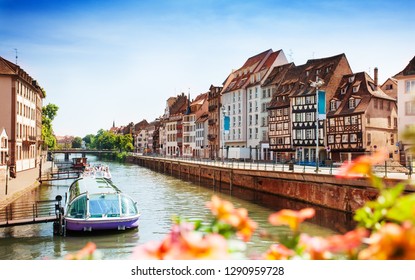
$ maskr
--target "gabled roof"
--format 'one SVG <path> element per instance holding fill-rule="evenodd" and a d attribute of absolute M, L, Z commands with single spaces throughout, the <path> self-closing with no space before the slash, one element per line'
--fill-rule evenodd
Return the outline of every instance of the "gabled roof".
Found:
<path fill-rule="evenodd" d="M 342 115 L 347 115 L 355 113 L 363 113 L 366 111 L 371 100 L 374 97 L 390 101 L 395 101 L 397 100 L 389 96 L 381 90 L 380 86 L 376 86 L 372 78 L 365 72 L 353 73 L 355 74 L 344 75 L 340 84 L 335 94 L 333 99 L 341 102 L 336 111 L 330 111 L 328 107 L 327 116 Z M 349 101 L 351 97 L 359 100 L 358 104 L 352 109 L 349 108 Z M 328 100 L 329 102 L 332 100 Z"/>
<path fill-rule="evenodd" d="M 241 68 L 233 72 L 229 75 L 227 80 L 231 79 L 228 84 L 226 88 L 223 89 L 222 94 L 228 92 L 237 90 L 245 87 L 249 82 L 250 76 L 254 73 L 260 69 L 265 62 L 268 57 L 273 53 L 272 49 L 268 50 L 249 58 L 248 59 Z M 275 56 L 274 59 L 275 60 L 277 56 Z M 277 54 L 281 51 L 278 51 Z"/>
<path fill-rule="evenodd" d="M 275 75 L 275 72 L 270 74 L 270 79 L 272 74 L 272 80 L 267 79 L 263 85 L 276 85 L 276 89 L 270 102 L 268 108 L 269 109 L 280 107 L 289 106 L 289 98 L 297 96 L 315 94 L 315 90 L 310 84 L 311 81 L 315 81 L 317 77 L 326 83 L 321 88 L 323 91 L 332 78 L 337 67 L 342 59 L 347 60 L 345 54 L 341 54 L 334 56 L 325 58 L 313 59 L 308 60 L 304 65 L 295 66 L 293 63 L 280 66 L 279 67 L 286 67 L 285 71 L 285 75 L 279 76 Z M 278 72 L 278 68 L 276 67 L 277 70 L 273 70 Z"/>
<path fill-rule="evenodd" d="M 415 75 L 415 56 L 414 56 L 407 66 L 400 72 L 393 77 L 397 79 L 406 76 Z"/>
<path fill-rule="evenodd" d="M 0 58 L 0 75 L 15 75 L 16 73 L 16 65 L 8 61 L 1 57 Z"/>

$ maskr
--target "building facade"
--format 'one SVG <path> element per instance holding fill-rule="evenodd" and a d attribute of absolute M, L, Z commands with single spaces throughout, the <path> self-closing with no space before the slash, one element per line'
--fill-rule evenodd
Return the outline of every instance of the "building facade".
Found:
<path fill-rule="evenodd" d="M 229 76 L 221 93 L 222 110 L 221 115 L 221 120 L 223 120 L 225 115 L 229 116 L 230 124 L 229 132 L 221 138 L 223 143 L 222 147 L 226 147 L 226 156 L 224 151 L 220 153 L 228 158 L 238 158 L 260 159 L 261 149 L 260 143 L 264 132 L 267 127 L 261 123 L 262 117 L 265 117 L 266 112 L 261 112 L 262 104 L 267 102 L 267 95 L 264 99 L 261 90 L 261 85 L 273 66 L 288 63 L 282 50 L 274 52 L 270 49 L 247 59 L 243 66 L 237 70 L 232 72 Z M 268 149 L 267 140 L 263 141 L 265 149 Z"/>
<path fill-rule="evenodd" d="M 398 109 L 398 144 L 400 152 L 400 160 L 402 164 L 415 166 L 413 163 L 415 159 L 415 154 L 410 150 L 413 146 L 413 141 L 412 143 L 403 137 L 404 132 L 409 130 L 414 131 L 415 129 L 415 56 L 404 69 L 393 77 L 398 81 L 397 91 Z"/>
<path fill-rule="evenodd" d="M 361 155 L 371 153 L 380 149 L 386 149 L 389 153 L 389 158 L 396 160 L 398 159 L 397 146 L 397 108 L 396 99 L 384 93 L 377 83 L 377 69 L 375 69 L 375 78 L 373 81 L 368 74 L 363 72 L 350 74 L 344 76 L 333 98 L 329 100 L 329 106 L 327 116 L 327 147 L 328 158 L 337 162 L 350 161 Z"/>
<path fill-rule="evenodd" d="M 215 86 L 211 85 L 209 89 L 208 96 L 208 129 L 207 133 L 209 154 L 209 159 L 216 159 L 219 155 L 220 141 L 219 137 L 220 133 L 220 127 L 221 97 L 221 92 L 224 87 Z"/>
<path fill-rule="evenodd" d="M 42 148 L 41 129 L 42 131 L 42 105 L 45 95 L 42 89 L 37 82 L 19 66 L 5 59 L 0 57 L 0 98 L 2 101 L 0 104 L 0 127 L 4 128 L 8 136 L 8 149 L 9 163 L 11 176 L 16 176 L 17 172 L 29 169 L 36 167 L 40 159 Z"/>

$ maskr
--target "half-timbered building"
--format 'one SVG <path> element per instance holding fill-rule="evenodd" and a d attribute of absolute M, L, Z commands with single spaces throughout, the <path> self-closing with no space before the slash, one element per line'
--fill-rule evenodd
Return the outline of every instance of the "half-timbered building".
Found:
<path fill-rule="evenodd" d="M 351 160 L 363 154 L 373 152 L 379 149 L 387 149 L 391 158 L 399 158 L 396 152 L 397 134 L 397 108 L 396 99 L 386 94 L 377 83 L 377 68 L 375 71 L 375 81 L 365 72 L 350 74 L 344 76 L 335 94 L 329 101 L 329 106 L 327 116 L 327 149 L 331 160 L 340 161 Z"/>

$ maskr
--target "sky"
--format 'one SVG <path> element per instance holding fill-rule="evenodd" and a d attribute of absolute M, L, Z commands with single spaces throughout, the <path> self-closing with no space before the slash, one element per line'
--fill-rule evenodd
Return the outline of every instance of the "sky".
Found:
<path fill-rule="evenodd" d="M 116 126 L 126 125 L 131 122 L 136 123 L 144 119 L 150 122 L 163 115 L 167 99 L 183 92 L 193 98 L 208 91 L 211 85 L 221 86 L 232 70 L 240 68 L 248 58 L 269 49 L 283 50 L 289 62 L 301 65 L 309 59 L 327 57 L 345 53 L 353 72 L 365 71 L 373 77 L 373 69 L 378 66 L 380 83 L 401 71 L 415 55 L 415 23 L 413 19 L 415 1 L 387 0 L 315 0 L 256 0 L 249 1 L 235 0 L 161 0 L 96 0 L 0 0 L 0 56 L 15 63 L 17 53 L 17 63 L 45 89 L 47 95 L 43 104 L 53 103 L 59 107 L 58 115 L 53 122 L 54 133 L 59 136 L 70 135 L 83 137 L 88 134 L 96 134 L 99 129 L 109 129 L 115 121 Z"/>

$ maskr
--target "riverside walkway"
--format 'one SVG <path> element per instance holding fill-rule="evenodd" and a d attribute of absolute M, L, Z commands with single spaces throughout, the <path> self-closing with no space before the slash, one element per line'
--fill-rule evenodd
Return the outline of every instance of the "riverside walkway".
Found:
<path fill-rule="evenodd" d="M 6 179 L 1 177 L 0 181 L 0 209 L 4 208 L 4 207 L 12 202 L 21 196 L 25 193 L 39 186 L 40 184 L 38 180 L 39 174 L 39 167 L 19 172 L 17 174 L 16 178 L 8 177 L 7 188 L 7 195 L 6 192 Z M 42 164 L 42 169 L 41 173 L 44 174 L 51 169 L 51 162 L 45 161 Z"/>
<path fill-rule="evenodd" d="M 255 170 L 272 171 L 299 173 L 305 173 L 327 175 L 337 175 L 340 171 L 340 165 L 324 166 L 320 166 L 317 173 L 315 166 L 298 164 L 278 163 L 261 161 L 251 160 L 242 161 L 232 160 L 227 160 L 221 161 L 220 159 L 216 160 L 191 158 L 179 157 L 148 156 L 134 153 L 130 153 L 132 157 L 147 157 L 155 159 L 161 158 L 160 159 L 201 164 L 209 166 L 223 167 L 235 169 Z M 396 164 L 396 163 L 387 161 L 384 165 L 374 166 L 373 171 L 376 175 L 383 178 L 403 180 L 409 180 L 407 179 L 415 180 L 415 176 L 412 176 L 412 172 L 409 169 Z"/>

